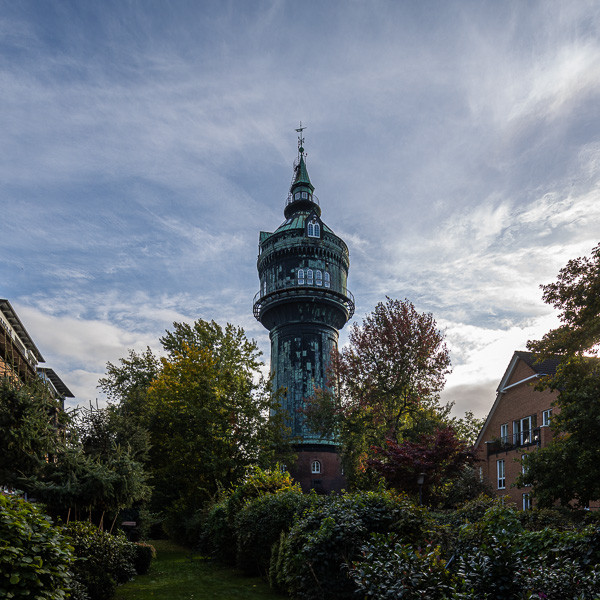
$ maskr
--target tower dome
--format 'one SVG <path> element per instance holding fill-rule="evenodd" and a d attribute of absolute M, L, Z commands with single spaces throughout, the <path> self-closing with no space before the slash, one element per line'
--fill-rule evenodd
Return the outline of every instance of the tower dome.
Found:
<path fill-rule="evenodd" d="M 297 442 L 298 461 L 290 471 L 305 490 L 314 489 L 324 492 L 341 489 L 344 482 L 339 463 L 336 441 L 333 437 L 324 438 L 306 426 L 302 412 L 306 402 L 319 389 L 328 389 L 327 369 L 332 352 L 336 351 L 340 330 L 354 313 L 354 299 L 347 287 L 349 264 L 348 246 L 321 220 L 321 207 L 308 174 L 302 138 L 299 136 L 298 153 L 292 181 L 284 210 L 285 221 L 273 232 L 260 232 L 257 266 L 261 286 L 254 300 L 254 316 L 270 331 L 271 349 L 271 366 L 275 389 L 284 388 L 282 409 L 286 411 L 292 435 Z"/>

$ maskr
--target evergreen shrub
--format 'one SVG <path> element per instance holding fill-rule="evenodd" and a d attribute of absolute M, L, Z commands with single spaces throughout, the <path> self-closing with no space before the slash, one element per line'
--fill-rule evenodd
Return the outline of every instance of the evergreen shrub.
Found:
<path fill-rule="evenodd" d="M 54 526 L 49 518 L 42 511 L 40 507 L 18 498 L 0 493 L 0 598 L 30 598 L 59 600 L 66 597 L 70 586 L 70 576 L 69 569 L 73 558 L 72 549 L 59 528 Z"/>
<path fill-rule="evenodd" d="M 446 561 L 442 556 L 439 548 L 429 544 L 423 547 L 393 542 L 395 536 L 375 534 L 370 542 L 363 546 L 361 559 L 353 564 L 350 574 L 360 598 L 377 600 L 381 598 L 401 598 L 405 600 L 442 600 L 448 598 L 452 590 L 450 572 L 445 568 Z"/>
<path fill-rule="evenodd" d="M 210 508 L 206 517 L 199 537 L 201 549 L 214 558 L 225 564 L 232 565 L 236 564 L 237 534 L 235 522 L 237 514 L 241 511 L 246 504 L 257 498 L 290 490 L 295 490 L 300 494 L 300 487 L 293 482 L 288 472 L 281 473 L 279 469 L 265 470 L 255 467 L 248 474 L 244 481 L 227 493 Z"/>
<path fill-rule="evenodd" d="M 114 596 L 117 584 L 122 584 L 133 578 L 136 573 L 135 564 L 136 547 L 134 543 L 128 542 L 123 532 L 119 531 L 115 534 L 108 533 L 87 522 L 73 521 L 63 529 L 70 539 L 77 557 L 72 569 L 74 578 L 85 590 L 91 600 L 107 600 Z"/>
<path fill-rule="evenodd" d="M 281 533 L 289 531 L 296 517 L 302 513 L 310 504 L 313 497 L 303 494 L 300 488 L 294 487 L 275 494 L 268 494 L 259 497 L 244 505 L 235 518 L 235 528 L 237 543 L 237 552 L 236 561 L 237 567 L 249 575 L 263 575 L 267 574 L 271 560 L 272 547 L 279 541 Z"/>
<path fill-rule="evenodd" d="M 304 600 L 323 599 L 347 599 L 356 597 L 356 585 L 349 575 L 349 568 L 360 558 L 361 549 L 374 533 L 386 534 L 395 533 L 395 541 L 411 544 L 422 544 L 431 524 L 424 509 L 417 508 L 407 498 L 382 491 L 323 497 L 318 499 L 291 528 L 289 533 L 280 545 L 276 559 L 278 567 L 275 576 L 276 582 L 295 598 Z"/>
<path fill-rule="evenodd" d="M 153 545 L 142 542 L 135 542 L 135 547 L 134 566 L 136 574 L 140 575 L 144 575 L 148 573 L 153 559 L 156 557 L 156 551 Z"/>

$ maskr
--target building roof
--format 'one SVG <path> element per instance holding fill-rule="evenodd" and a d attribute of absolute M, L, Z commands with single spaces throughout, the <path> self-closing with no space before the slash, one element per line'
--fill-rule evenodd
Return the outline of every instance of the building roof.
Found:
<path fill-rule="evenodd" d="M 297 229 L 305 229 L 305 224 L 307 219 L 314 214 L 311 210 L 310 212 L 295 212 L 291 217 L 287 219 L 278 227 L 274 233 L 279 233 L 283 231 L 287 231 Z M 320 221 L 324 232 L 333 233 L 333 231 L 324 223 Z"/>
<path fill-rule="evenodd" d="M 0 299 L 0 310 L 21 341 L 30 352 L 34 355 L 38 362 L 46 362 L 17 315 L 10 303 L 7 299 Z"/>
<path fill-rule="evenodd" d="M 515 354 L 520 358 L 539 375 L 554 375 L 558 366 L 561 361 L 561 357 L 556 356 L 540 362 L 535 361 L 535 356 L 532 352 L 520 351 L 516 351 Z"/>
<path fill-rule="evenodd" d="M 38 367 L 37 372 L 49 380 L 52 384 L 61 397 L 65 398 L 66 397 L 72 398 L 75 396 L 64 383 L 52 368 L 42 368 Z"/>
<path fill-rule="evenodd" d="M 314 187 L 311 182 L 308 173 L 306 165 L 304 160 L 304 156 L 302 152 L 304 148 L 300 148 L 300 158 L 298 163 L 295 168 L 295 177 L 291 187 L 292 191 L 301 186 L 309 188 L 311 192 L 314 191 Z"/>

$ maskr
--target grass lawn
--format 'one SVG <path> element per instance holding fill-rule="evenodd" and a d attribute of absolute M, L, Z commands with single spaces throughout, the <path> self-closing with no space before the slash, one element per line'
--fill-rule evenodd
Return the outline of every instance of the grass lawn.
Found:
<path fill-rule="evenodd" d="M 250 578 L 244 577 L 234 570 L 219 565 L 202 558 L 200 554 L 189 551 L 167 540 L 157 540 L 152 543 L 157 551 L 157 557 L 153 562 L 148 575 L 137 576 L 133 581 L 117 588 L 116 600 L 195 600 L 224 599 L 257 600 L 267 598 L 275 599 L 284 597 L 272 591 L 268 585 L 259 578 Z"/>

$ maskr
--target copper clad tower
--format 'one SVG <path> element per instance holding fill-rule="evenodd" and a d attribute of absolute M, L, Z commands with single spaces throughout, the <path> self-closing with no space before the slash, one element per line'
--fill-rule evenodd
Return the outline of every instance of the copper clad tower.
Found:
<path fill-rule="evenodd" d="M 301 127 L 298 131 L 298 157 L 294 164 L 294 174 L 284 210 L 285 221 L 272 233 L 260 232 L 257 266 L 261 287 L 254 299 L 254 316 L 270 331 L 271 349 L 271 370 L 274 375 L 274 386 L 285 390 L 283 408 L 287 411 L 292 434 L 297 441 L 298 462 L 289 469 L 305 490 L 314 489 L 321 492 L 339 491 L 344 484 L 335 439 L 321 437 L 307 428 L 301 413 L 305 400 L 313 395 L 315 390 L 327 388 L 327 367 L 332 351 L 337 349 L 339 331 L 354 314 L 354 298 L 347 288 L 349 253 L 346 244 L 322 221 L 320 205 L 307 171 Z"/>

